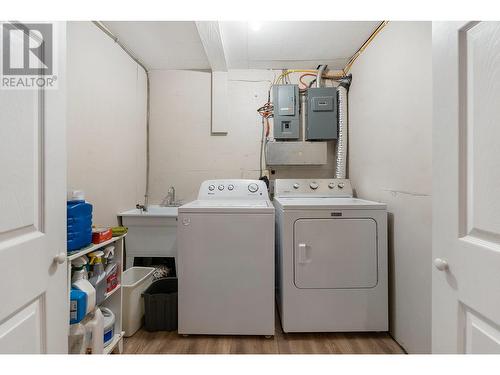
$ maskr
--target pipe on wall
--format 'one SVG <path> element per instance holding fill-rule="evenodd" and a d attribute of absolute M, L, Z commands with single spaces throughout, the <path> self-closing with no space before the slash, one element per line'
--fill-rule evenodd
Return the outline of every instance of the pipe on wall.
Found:
<path fill-rule="evenodd" d="M 338 136 L 336 148 L 336 165 L 335 178 L 342 179 L 347 178 L 347 166 L 348 144 L 348 90 L 352 80 L 352 75 L 350 75 L 340 80 L 338 88 Z"/>
<path fill-rule="evenodd" d="M 124 45 L 120 41 L 101 21 L 92 21 L 96 26 L 108 36 L 117 44 L 121 47 L 123 51 L 127 53 L 144 71 L 146 75 L 146 83 L 147 87 L 146 89 L 147 93 L 146 104 L 146 179 L 144 199 L 144 203 L 141 208 L 146 212 L 149 204 L 149 197 L 150 155 L 150 76 L 149 71 L 142 61 L 130 50 Z"/>
<path fill-rule="evenodd" d="M 320 66 L 317 73 L 316 82 L 316 86 L 317 88 L 321 87 L 322 81 L 322 76 L 326 68 L 326 65 L 320 65 Z"/>

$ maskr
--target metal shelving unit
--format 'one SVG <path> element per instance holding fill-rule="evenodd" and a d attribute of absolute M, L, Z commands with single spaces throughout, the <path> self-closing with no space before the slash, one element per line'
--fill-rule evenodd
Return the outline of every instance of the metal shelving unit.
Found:
<path fill-rule="evenodd" d="M 68 300 L 71 288 L 71 261 L 77 258 L 103 248 L 109 245 L 115 246 L 114 259 L 118 266 L 118 284 L 116 288 L 110 292 L 106 294 L 104 301 L 98 306 L 109 308 L 115 315 L 114 336 L 112 342 L 104 348 L 103 354 L 109 354 L 115 351 L 122 354 L 123 348 L 123 343 L 124 331 L 122 331 L 122 289 L 121 284 L 123 268 L 123 240 L 126 235 L 125 233 L 124 235 L 118 236 L 99 244 L 92 244 L 82 249 L 68 254 L 67 258 L 68 286 Z"/>

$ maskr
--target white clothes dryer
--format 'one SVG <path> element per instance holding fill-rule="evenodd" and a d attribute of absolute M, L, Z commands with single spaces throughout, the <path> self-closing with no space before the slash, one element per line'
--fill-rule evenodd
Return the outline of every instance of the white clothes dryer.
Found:
<path fill-rule="evenodd" d="M 276 250 L 277 298 L 282 327 L 287 332 L 388 331 L 388 275 L 387 242 L 387 216 L 385 204 L 354 198 L 349 180 L 329 179 L 301 180 L 279 179 L 275 181 L 276 235 Z"/>

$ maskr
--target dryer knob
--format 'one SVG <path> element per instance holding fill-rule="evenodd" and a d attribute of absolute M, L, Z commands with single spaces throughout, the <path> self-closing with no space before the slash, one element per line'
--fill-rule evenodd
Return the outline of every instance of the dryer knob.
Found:
<path fill-rule="evenodd" d="M 219 192 L 220 191 L 224 190 L 224 185 L 219 185 L 218 188 Z"/>
<path fill-rule="evenodd" d="M 252 183 L 248 185 L 248 190 L 252 193 L 253 193 L 257 192 L 259 188 L 257 184 L 256 183 Z"/>
<path fill-rule="evenodd" d="M 310 188 L 314 190 L 316 190 L 319 186 L 317 183 L 313 182 L 310 183 Z"/>

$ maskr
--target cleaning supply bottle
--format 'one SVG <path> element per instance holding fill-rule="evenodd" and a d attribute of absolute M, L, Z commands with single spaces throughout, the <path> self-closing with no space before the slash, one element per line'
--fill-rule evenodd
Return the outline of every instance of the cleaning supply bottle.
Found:
<path fill-rule="evenodd" d="M 85 321 L 84 325 L 86 333 L 89 337 L 86 354 L 103 354 L 104 344 L 104 317 L 100 309 L 96 308 L 89 318 Z"/>
<path fill-rule="evenodd" d="M 86 331 L 85 326 L 81 323 L 71 324 L 68 340 L 68 348 L 69 354 L 85 354 L 88 346 L 89 346 L 89 341 L 90 335 Z"/>
<path fill-rule="evenodd" d="M 72 280 L 71 278 L 72 283 L 76 282 L 77 280 L 84 279 L 88 280 L 88 275 L 87 268 L 88 260 L 86 256 L 83 256 L 76 259 L 75 259 L 71 262 L 72 266 Z"/>
<path fill-rule="evenodd" d="M 72 287 L 70 293 L 70 324 L 72 325 L 78 323 L 82 321 L 87 313 L 87 294 L 83 291 Z"/>
<path fill-rule="evenodd" d="M 106 275 L 103 264 L 103 258 L 104 254 L 102 250 L 98 250 L 89 254 L 91 269 L 91 275 L 89 278 L 89 282 L 93 285 L 96 290 L 96 304 L 99 305 L 104 301 L 106 292 Z"/>
<path fill-rule="evenodd" d="M 108 293 L 114 290 L 118 285 L 118 266 L 114 259 L 114 254 L 115 246 L 107 246 L 104 250 L 104 257 L 106 261 L 105 274 L 106 272 L 106 283 L 107 287 L 106 290 Z"/>
<path fill-rule="evenodd" d="M 92 205 L 85 201 L 83 191 L 76 190 L 68 193 L 67 210 L 67 251 L 70 252 L 84 247 L 88 245 L 92 242 Z"/>
<path fill-rule="evenodd" d="M 104 343 L 104 347 L 108 346 L 113 341 L 114 333 L 115 315 L 109 308 L 102 308 L 101 311 L 104 317 L 103 339 Z"/>
<path fill-rule="evenodd" d="M 75 303 L 71 307 L 71 312 L 76 311 L 78 317 L 78 312 L 81 308 L 80 302 L 82 297 L 79 293 L 73 291 L 73 289 L 77 290 L 85 294 L 84 298 L 86 307 L 84 315 L 88 314 L 93 311 L 96 305 L 96 290 L 92 284 L 87 280 L 83 278 L 71 282 L 71 288 L 72 287 L 70 295 L 72 304 Z"/>
<path fill-rule="evenodd" d="M 70 322 L 76 322 L 81 320 L 80 313 L 82 310 L 82 299 L 84 299 L 86 308 L 85 309 L 84 316 L 93 310 L 96 304 L 96 291 L 92 284 L 88 280 L 88 276 L 86 266 L 88 262 L 86 255 L 72 261 L 72 272 L 71 285 L 72 287 L 70 296 L 71 304 L 70 314 L 71 314 Z M 76 318 L 72 317 L 76 313 Z M 81 296 L 83 292 L 84 297 Z"/>

